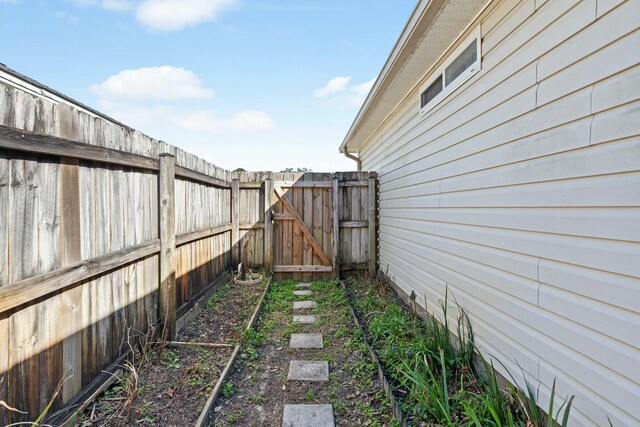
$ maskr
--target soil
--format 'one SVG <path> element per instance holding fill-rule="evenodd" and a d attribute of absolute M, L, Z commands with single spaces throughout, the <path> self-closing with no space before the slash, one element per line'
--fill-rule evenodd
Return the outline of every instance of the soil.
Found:
<path fill-rule="evenodd" d="M 336 426 L 390 426 L 391 416 L 389 403 L 378 381 L 376 366 L 370 357 L 350 314 L 343 289 L 335 282 L 317 282 L 312 285 L 313 296 L 293 297 L 294 281 L 272 284 L 266 299 L 262 317 L 257 322 L 255 338 L 246 342 L 229 380 L 228 393 L 214 404 L 215 411 L 211 426 L 282 426 L 283 404 L 322 403 L 332 403 L 334 410 Z M 287 381 L 289 362 L 294 359 L 301 360 L 328 360 L 330 374 L 328 383 L 298 382 Z M 290 333 L 319 332 L 323 334 L 325 349 L 289 349 Z M 292 301 L 297 300 L 314 299 L 319 307 L 305 312 L 296 310 L 296 314 L 313 314 L 321 317 L 317 324 L 303 325 L 292 323 L 293 312 Z"/>
<path fill-rule="evenodd" d="M 222 370 L 232 352 L 231 348 L 212 349 L 190 346 L 191 347 L 169 348 L 165 349 L 162 356 L 157 356 L 138 371 L 137 392 L 131 405 L 125 405 L 128 394 L 127 388 L 135 384 L 134 375 L 127 375 L 125 380 L 116 384 L 97 400 L 94 406 L 89 407 L 80 425 L 120 426 L 145 425 L 180 426 L 193 425 L 198 418 L 202 409 Z"/>
<path fill-rule="evenodd" d="M 194 425 L 233 351 L 233 347 L 209 348 L 194 345 L 190 346 L 168 346 L 163 349 L 156 348 L 143 358 L 139 353 L 132 365 L 127 364 L 122 368 L 126 372 L 123 378 L 104 393 L 84 413 L 81 420 L 76 421 L 75 425 L 86 426 L 111 426 L 152 425 L 172 427 Z M 254 286 L 223 284 L 211 297 L 196 318 L 179 332 L 176 341 L 238 344 L 264 290 L 265 282 Z"/>
<path fill-rule="evenodd" d="M 210 298 L 205 307 L 194 320 L 184 327 L 178 334 L 176 341 L 223 343 L 236 344 L 240 342 L 249 320 L 264 290 L 266 281 L 256 285 L 237 285 L 230 283 L 224 285 Z"/>

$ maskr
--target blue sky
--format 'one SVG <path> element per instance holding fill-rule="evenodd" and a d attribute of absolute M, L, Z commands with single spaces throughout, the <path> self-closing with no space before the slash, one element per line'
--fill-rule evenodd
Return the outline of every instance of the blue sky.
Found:
<path fill-rule="evenodd" d="M 353 170 L 355 163 L 343 157 L 337 150 L 370 86 L 380 70 L 415 5 L 415 0 L 14 0 L 0 0 L 0 62 L 156 138 L 165 140 L 227 169 L 280 170 L 286 167 L 307 167 L 317 171 Z"/>

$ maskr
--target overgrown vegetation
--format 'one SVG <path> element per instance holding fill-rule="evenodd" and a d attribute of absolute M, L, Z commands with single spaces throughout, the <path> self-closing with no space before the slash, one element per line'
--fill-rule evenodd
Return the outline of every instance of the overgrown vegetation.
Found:
<path fill-rule="evenodd" d="M 263 303 L 262 309 L 255 326 L 244 334 L 242 352 L 229 380 L 238 390 L 230 396 L 225 395 L 215 404 L 221 409 L 215 415 L 214 425 L 222 427 L 240 425 L 245 427 L 275 424 L 281 422 L 283 403 L 297 404 L 308 403 L 332 403 L 337 427 L 344 427 L 358 425 L 384 427 L 397 426 L 391 415 L 390 404 L 378 381 L 377 366 L 370 356 L 359 329 L 353 322 L 344 290 L 337 281 L 311 283 L 312 296 L 294 296 L 297 282 L 291 280 L 272 283 Z M 309 360 L 326 360 L 329 364 L 329 381 L 320 383 L 294 382 L 286 380 L 289 364 L 292 359 Z M 289 343 L 292 333 L 311 333 L 323 333 L 324 349 L 289 349 Z M 311 324 L 300 324 L 293 321 L 293 301 L 312 299 L 319 305 L 308 313 L 318 316 L 318 322 Z"/>
<path fill-rule="evenodd" d="M 433 316 L 426 322 L 414 314 L 392 294 L 388 287 L 380 283 L 353 279 L 348 282 L 354 307 L 364 326 L 367 336 L 391 382 L 403 412 L 412 423 L 419 425 L 515 427 L 550 427 L 558 424 L 538 407 L 535 390 L 525 377 L 526 390 L 520 390 L 513 386 L 506 390 L 501 389 L 493 363 L 481 359 L 482 369 L 476 369 L 473 360 L 475 350 L 471 325 L 466 314 L 460 308 L 457 320 L 457 339 L 449 333 L 451 313 L 448 292 L 441 306 L 443 314 L 442 319 Z M 566 399 L 555 409 L 558 404 L 554 381 L 548 412 L 563 426 L 567 424 L 573 398 Z"/>

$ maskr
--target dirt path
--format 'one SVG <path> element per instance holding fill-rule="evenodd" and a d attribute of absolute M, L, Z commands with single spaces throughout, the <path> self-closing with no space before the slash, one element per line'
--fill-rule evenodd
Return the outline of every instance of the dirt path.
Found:
<path fill-rule="evenodd" d="M 314 404 L 314 407 L 288 406 L 289 412 L 302 408 L 318 408 L 325 410 L 329 404 L 333 412 L 332 421 L 338 426 L 385 426 L 392 425 L 389 403 L 377 380 L 376 367 L 371 359 L 349 312 L 344 291 L 337 282 L 318 282 L 311 284 L 309 288 L 301 288 L 293 281 L 272 284 L 264 304 L 263 313 L 256 326 L 247 336 L 239 360 L 223 390 L 223 396 L 215 405 L 215 412 L 211 426 L 283 426 L 284 405 Z M 313 361 L 316 367 L 327 361 L 329 375 L 326 381 L 314 381 L 289 379 L 291 361 Z M 322 334 L 322 348 L 290 348 L 290 338 L 294 334 Z M 294 315 L 314 315 L 318 321 L 308 324 L 293 322 Z M 294 310 L 294 301 L 315 301 L 316 308 Z M 294 290 L 311 289 L 312 295 L 294 295 Z"/>

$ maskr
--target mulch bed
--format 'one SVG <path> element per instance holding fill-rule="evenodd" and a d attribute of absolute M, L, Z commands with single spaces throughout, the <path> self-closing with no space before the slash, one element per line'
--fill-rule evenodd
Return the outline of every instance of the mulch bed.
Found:
<path fill-rule="evenodd" d="M 163 348 L 156 347 L 143 357 L 139 353 L 132 365 L 126 364 L 122 367 L 125 373 L 122 380 L 116 383 L 87 408 L 81 418 L 74 424 L 81 426 L 113 426 L 120 427 L 136 425 L 181 426 L 194 425 L 233 351 L 233 347 L 210 348 L 194 345 L 184 346 L 167 346 Z M 253 286 L 226 284 L 220 286 L 193 321 L 184 327 L 176 337 L 176 341 L 188 342 L 237 344 L 241 341 L 244 331 L 265 287 L 265 282 Z"/>

